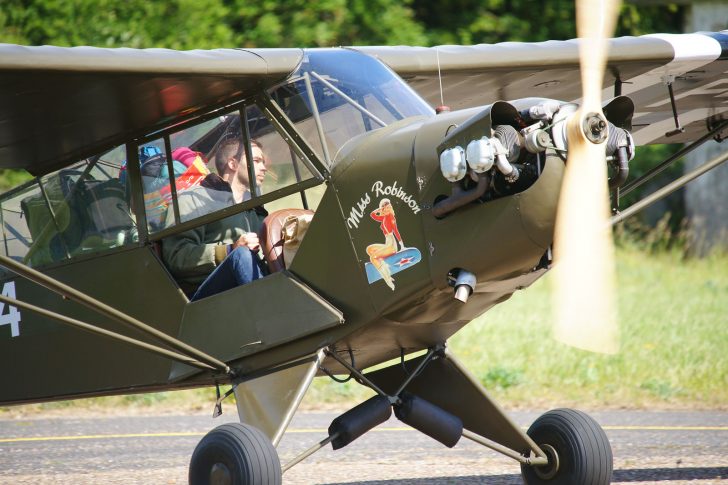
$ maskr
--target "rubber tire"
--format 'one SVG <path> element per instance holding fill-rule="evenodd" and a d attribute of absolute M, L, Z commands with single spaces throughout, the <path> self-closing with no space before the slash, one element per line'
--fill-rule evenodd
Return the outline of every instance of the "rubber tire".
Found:
<path fill-rule="evenodd" d="M 209 477 L 213 467 L 217 464 L 223 464 L 229 472 L 231 485 L 279 485 L 283 482 L 280 461 L 276 451 L 268 437 L 255 427 L 239 423 L 228 423 L 217 427 L 208 433 L 197 445 L 191 458 L 189 470 L 189 485 L 214 485 Z"/>
<path fill-rule="evenodd" d="M 528 485 L 608 485 L 611 481 L 613 466 L 613 456 L 609 441 L 604 431 L 594 419 L 580 411 L 569 409 L 555 409 L 542 415 L 532 424 L 527 433 L 538 445 L 549 445 L 557 451 L 560 466 L 554 476 L 545 478 L 544 468 L 539 469 L 541 477 L 534 466 L 521 464 L 521 469 L 524 482 Z"/>

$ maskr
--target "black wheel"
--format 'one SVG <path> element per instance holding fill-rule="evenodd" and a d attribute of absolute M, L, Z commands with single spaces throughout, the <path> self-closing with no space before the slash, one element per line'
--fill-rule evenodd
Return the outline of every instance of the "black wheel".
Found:
<path fill-rule="evenodd" d="M 532 485 L 544 484 L 553 485 L 608 485 L 611 481 L 613 466 L 612 450 L 606 434 L 595 420 L 583 412 L 569 409 L 556 409 L 543 414 L 532 424 L 527 433 L 544 451 L 549 458 L 549 464 L 544 466 L 520 465 L 525 484 Z"/>
<path fill-rule="evenodd" d="M 192 456 L 189 469 L 189 484 L 197 485 L 280 485 L 282 481 L 281 465 L 276 451 L 268 437 L 256 428 L 240 423 L 226 423 L 212 430 L 199 442 Z"/>

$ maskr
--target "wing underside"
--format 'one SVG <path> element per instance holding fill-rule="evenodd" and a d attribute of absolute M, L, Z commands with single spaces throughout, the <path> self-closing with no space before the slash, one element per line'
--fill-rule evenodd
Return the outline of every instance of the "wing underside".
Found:
<path fill-rule="evenodd" d="M 147 135 L 155 129 L 245 97 L 286 77 L 300 62 L 303 52 L 299 49 L 271 49 L 254 51 L 233 49 L 183 52 L 163 49 L 109 49 L 90 47 L 65 48 L 48 46 L 33 47 L 0 44 L 0 168 L 24 168 L 35 174 L 47 173 L 71 157 L 81 157 L 120 143 L 131 137 Z"/>
<path fill-rule="evenodd" d="M 23 168 L 34 174 L 48 173 L 74 158 L 82 158 L 170 125 L 252 95 L 281 81 L 297 67 L 303 56 L 302 49 L 222 49 L 203 51 L 177 51 L 162 49 L 110 49 L 90 47 L 30 47 L 0 44 L 0 168 Z M 633 132 L 637 144 L 688 142 L 706 134 L 707 126 L 728 117 L 728 31 L 715 33 L 612 38 L 603 99 L 619 94 L 629 95 L 636 103 Z M 490 104 L 495 101 L 532 97 L 577 101 L 581 90 L 578 63 L 578 40 L 531 43 L 503 43 L 494 45 L 421 47 L 356 47 L 383 60 L 433 106 L 443 103 L 454 109 Z M 675 113 L 684 131 L 668 138 L 665 134 L 675 129 Z M 673 112 L 667 84 L 671 84 L 676 108 Z"/>
<path fill-rule="evenodd" d="M 707 122 L 713 123 L 728 116 L 728 30 L 720 33 L 688 34 L 661 34 L 611 39 L 607 70 L 605 74 L 603 100 L 619 94 L 628 95 L 635 103 L 633 133 L 637 144 L 675 143 L 692 141 L 705 134 Z M 578 101 L 581 91 L 577 40 L 534 43 L 509 43 L 469 46 L 442 46 L 430 48 L 406 47 L 363 47 L 358 49 L 380 58 L 401 76 L 433 106 L 444 104 L 454 110 L 504 100 L 533 97 Z M 677 115 L 684 132 L 669 137 L 664 134 L 675 129 L 675 121 L 667 83 L 672 83 Z M 442 98 L 440 88 L 440 74 L 442 83 Z"/>

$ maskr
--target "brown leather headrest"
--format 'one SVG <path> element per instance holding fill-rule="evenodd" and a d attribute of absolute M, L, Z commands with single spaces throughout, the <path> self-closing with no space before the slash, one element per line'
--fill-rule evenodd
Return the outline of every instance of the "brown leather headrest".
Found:
<path fill-rule="evenodd" d="M 303 209 L 282 209 L 269 214 L 264 220 L 259 232 L 259 237 L 264 256 L 267 262 L 270 274 L 286 268 L 283 257 L 283 247 L 282 228 L 285 220 L 289 216 L 313 215 L 314 211 Z"/>

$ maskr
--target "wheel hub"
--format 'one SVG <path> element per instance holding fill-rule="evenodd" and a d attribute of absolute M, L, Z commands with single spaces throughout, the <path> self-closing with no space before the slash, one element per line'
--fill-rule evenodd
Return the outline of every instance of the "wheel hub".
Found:
<path fill-rule="evenodd" d="M 232 478 L 231 473 L 229 469 L 225 464 L 221 463 L 215 463 L 212 467 L 210 471 L 210 485 L 232 485 Z"/>
<path fill-rule="evenodd" d="M 548 464 L 540 466 L 534 466 L 533 469 L 537 476 L 543 480 L 548 480 L 554 477 L 558 472 L 560 463 L 557 451 L 549 444 L 541 444 L 540 447 L 544 452 L 548 460 Z"/>

